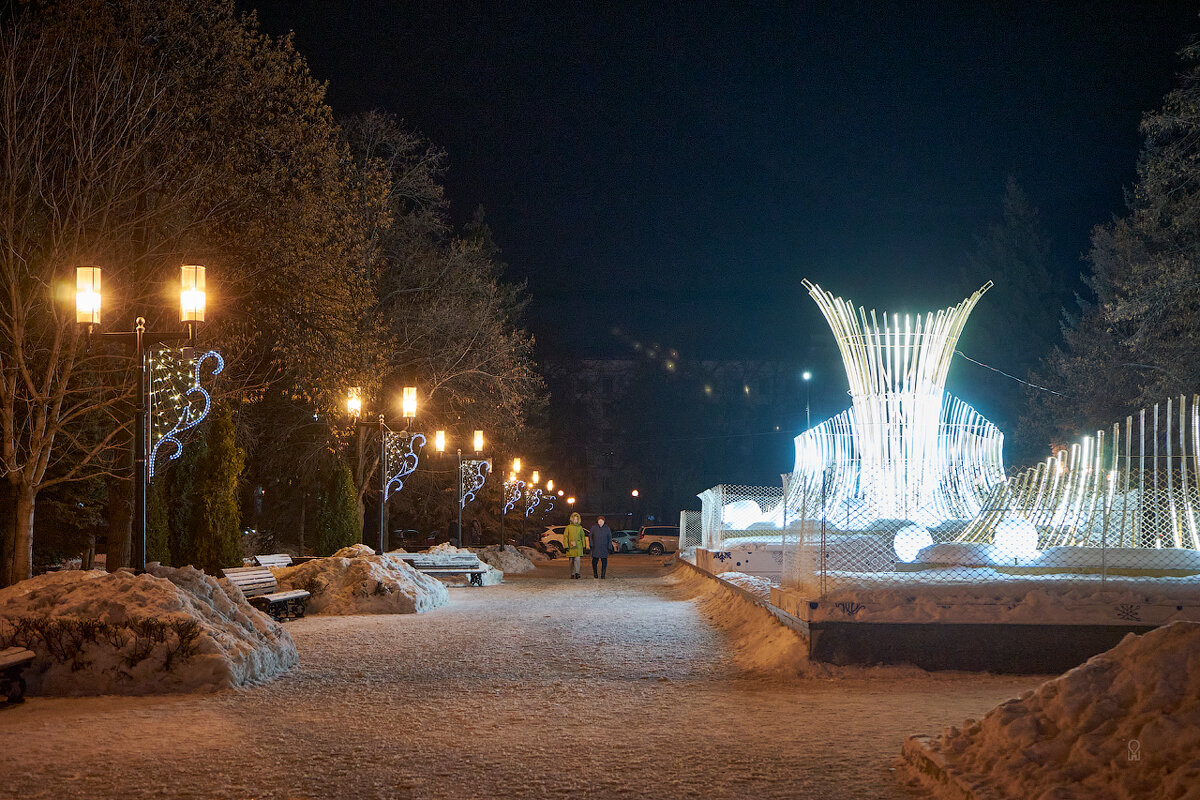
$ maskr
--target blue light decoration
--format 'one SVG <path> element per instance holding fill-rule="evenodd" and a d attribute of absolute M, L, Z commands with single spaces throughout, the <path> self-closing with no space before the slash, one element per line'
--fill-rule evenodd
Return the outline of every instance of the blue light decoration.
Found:
<path fill-rule="evenodd" d="M 224 360 L 217 351 L 211 349 L 198 357 L 189 356 L 190 348 L 159 348 L 149 353 L 150 385 L 148 395 L 150 437 L 151 448 L 147 462 L 149 479 L 155 476 L 158 455 L 165 454 L 167 462 L 178 459 L 189 432 L 205 419 L 211 407 L 211 395 L 202 385 L 201 377 L 207 363 L 214 362 L 210 374 L 214 376 L 224 371 Z"/>
<path fill-rule="evenodd" d="M 504 513 L 506 514 L 515 507 L 520 499 L 522 498 L 525 485 L 524 481 L 516 478 L 510 478 L 505 484 L 505 500 Z"/>
<path fill-rule="evenodd" d="M 426 442 L 425 436 L 419 433 L 410 435 L 406 432 L 396 432 L 383 430 L 386 458 L 385 473 L 387 477 L 384 487 L 384 500 L 388 499 L 394 484 L 396 492 L 403 489 L 403 479 L 413 472 L 417 467 L 419 459 L 419 451 Z"/>
<path fill-rule="evenodd" d="M 485 484 L 487 474 L 491 468 L 490 460 L 462 460 L 460 467 L 460 508 L 465 508 L 466 504 L 475 498 L 476 494 Z"/>
<path fill-rule="evenodd" d="M 554 501 L 555 497 L 552 492 L 549 494 L 544 494 L 543 499 L 545 502 L 545 506 L 541 513 L 545 515 L 552 513 L 555 507 Z"/>
<path fill-rule="evenodd" d="M 534 488 L 529 496 L 529 502 L 525 510 L 525 516 L 529 517 L 532 512 L 539 504 L 543 496 L 541 488 Z"/>

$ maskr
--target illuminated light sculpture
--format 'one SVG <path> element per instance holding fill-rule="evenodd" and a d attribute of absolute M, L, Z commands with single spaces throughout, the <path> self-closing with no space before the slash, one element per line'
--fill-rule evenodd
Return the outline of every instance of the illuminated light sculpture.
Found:
<path fill-rule="evenodd" d="M 425 435 L 418 433 L 410 435 L 407 431 L 398 432 L 392 431 L 381 422 L 383 441 L 384 463 L 383 470 L 384 480 L 383 501 L 386 502 L 392 491 L 399 491 L 403 489 L 403 480 L 416 469 L 419 459 L 419 452 L 426 442 Z"/>
<path fill-rule="evenodd" d="M 1183 395 L 1126 417 L 1124 424 L 1114 424 L 1108 436 L 1103 429 L 996 487 L 981 512 L 958 537 L 963 542 L 994 542 L 998 550 L 1001 546 L 1001 532 L 1018 523 L 1037 534 L 1037 549 L 1066 546 L 1200 549 L 1200 476 L 1196 468 L 1200 447 L 1200 395 Z"/>
<path fill-rule="evenodd" d="M 864 529 L 877 519 L 906 519 L 929 528 L 949 519 L 969 519 L 978 514 L 993 487 L 1004 482 L 1001 431 L 967 404 L 947 393 L 944 387 L 957 342 L 968 317 L 990 283 L 955 306 L 923 315 L 876 314 L 832 295 L 806 280 L 804 284 L 834 333 L 844 363 L 853 407 L 795 437 L 795 473 L 786 502 L 789 512 L 801 509 L 806 516 L 822 515 L 845 530 Z M 823 509 L 804 509 L 804 498 L 823 498 Z"/>
<path fill-rule="evenodd" d="M 149 479 L 154 479 L 159 454 L 166 454 L 168 462 L 180 458 L 186 434 L 206 418 L 211 406 L 211 397 L 202 385 L 201 376 L 205 364 L 210 361 L 214 362 L 210 374 L 215 376 L 224 370 L 224 361 L 217 351 L 208 351 L 197 358 L 188 355 L 188 349 L 164 348 L 150 351 L 147 357 L 150 381 L 147 403 L 150 422 L 150 452 L 147 461 Z"/>
<path fill-rule="evenodd" d="M 919 525 L 910 524 L 903 527 L 895 535 L 893 539 L 893 548 L 897 557 L 902 561 L 908 563 L 915 561 L 921 550 L 934 544 L 932 536 L 927 529 Z"/>
<path fill-rule="evenodd" d="M 524 481 L 520 479 L 514 474 L 510 474 L 509 478 L 504 485 L 504 497 L 505 503 L 503 513 L 506 514 L 516 506 L 523 496 L 525 485 Z"/>
<path fill-rule="evenodd" d="M 477 492 L 481 490 L 485 483 L 487 475 L 492 466 L 489 460 L 483 460 L 470 459 L 461 461 L 459 467 L 460 491 L 459 508 L 464 508 L 466 504 L 475 498 Z"/>

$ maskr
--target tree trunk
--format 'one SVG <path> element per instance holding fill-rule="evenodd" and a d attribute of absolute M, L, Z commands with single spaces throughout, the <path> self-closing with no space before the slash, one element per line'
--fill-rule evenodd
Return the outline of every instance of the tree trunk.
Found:
<path fill-rule="evenodd" d="M 32 566 L 33 520 L 36 497 L 36 490 L 32 487 L 19 484 L 15 486 L 10 485 L 13 512 L 9 540 L 11 544 L 5 564 L 7 574 L 0 581 L 0 585 L 9 585 L 32 577 Z"/>
<path fill-rule="evenodd" d="M 12 565 L 15 553 L 14 529 L 15 525 L 15 506 L 13 489 L 10 483 L 6 480 L 0 482 L 0 509 L 14 509 L 14 514 L 0 513 L 0 588 L 11 584 Z"/>

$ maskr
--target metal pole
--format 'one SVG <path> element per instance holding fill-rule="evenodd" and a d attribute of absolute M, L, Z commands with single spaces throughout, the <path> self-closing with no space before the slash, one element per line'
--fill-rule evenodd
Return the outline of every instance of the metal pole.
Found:
<path fill-rule="evenodd" d="M 147 486 L 146 421 L 146 366 L 144 346 L 144 334 L 146 330 L 146 319 L 138 316 L 135 325 L 135 342 L 137 362 L 137 401 L 134 423 L 134 464 L 133 487 L 134 497 L 132 539 L 132 566 L 136 573 L 144 573 L 146 564 L 146 517 Z"/>
<path fill-rule="evenodd" d="M 386 428 L 383 414 L 379 415 L 380 447 L 380 484 L 379 507 L 379 537 L 380 555 L 384 553 L 384 542 L 386 527 L 386 487 L 387 481 L 386 472 L 387 468 L 386 435 Z"/>
<path fill-rule="evenodd" d="M 457 471 L 458 479 L 458 512 L 457 531 L 458 547 L 462 548 L 462 532 L 463 482 L 461 448 L 457 448 L 457 463 L 458 467 Z"/>

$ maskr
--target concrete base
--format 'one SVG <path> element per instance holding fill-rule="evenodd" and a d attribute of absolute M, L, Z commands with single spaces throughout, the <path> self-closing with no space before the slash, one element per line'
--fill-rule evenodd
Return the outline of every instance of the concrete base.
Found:
<path fill-rule="evenodd" d="M 768 544 L 762 543 L 744 544 L 740 545 L 731 542 L 725 550 L 713 550 L 697 547 L 695 551 L 695 565 L 714 576 L 724 572 L 738 572 L 765 578 L 778 582 L 782 576 L 783 548 L 781 543 Z"/>
<path fill-rule="evenodd" d="M 957 670 L 1020 674 L 1054 674 L 1064 672 L 1113 647 L 1128 633 L 1147 633 L 1153 626 L 1041 625 L 993 624 L 810 622 L 810 657 L 814 660 L 840 665 L 909 664 L 928 670 Z"/>

